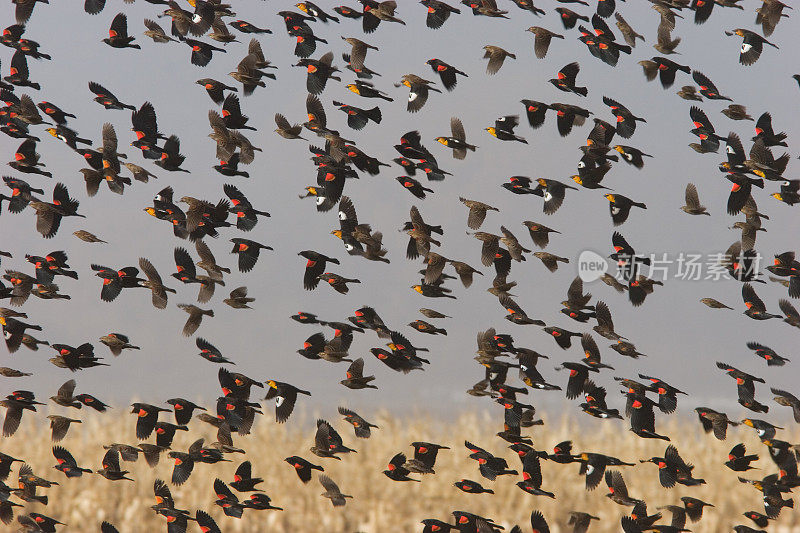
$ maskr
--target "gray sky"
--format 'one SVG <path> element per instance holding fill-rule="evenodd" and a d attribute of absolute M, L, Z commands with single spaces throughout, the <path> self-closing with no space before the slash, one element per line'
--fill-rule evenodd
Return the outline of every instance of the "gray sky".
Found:
<path fill-rule="evenodd" d="M 42 83 L 42 91 L 19 90 L 38 102 L 46 99 L 79 116 L 68 124 L 99 144 L 102 123 L 114 123 L 124 151 L 159 177 L 147 184 L 136 182 L 119 197 L 103 186 L 96 198 L 87 198 L 80 172 L 82 159 L 37 126 L 38 150 L 55 179 L 25 177 L 49 193 L 57 180 L 66 183 L 87 219 L 66 219 L 54 240 L 45 240 L 36 232 L 32 209 L 0 217 L 0 248 L 15 254 L 1 266 L 31 272 L 23 254 L 66 250 L 80 280 L 56 278 L 70 302 L 30 299 L 23 309 L 43 330 L 38 338 L 75 345 L 91 340 L 110 366 L 86 370 L 73 375 L 48 363 L 50 349 L 0 356 L 0 364 L 34 372 L 34 377 L 4 382 L 4 389 L 28 388 L 45 398 L 70 377 L 78 379 L 78 390 L 121 405 L 134 396 L 156 404 L 175 395 L 212 401 L 219 394 L 216 366 L 196 356 L 195 336 L 207 338 L 238 364 L 233 368 L 257 379 L 276 378 L 312 391 L 313 397 L 300 403 L 333 415 L 330 402 L 342 402 L 366 412 L 383 406 L 399 413 L 410 406 L 444 412 L 486 405 L 463 392 L 484 374 L 474 361 L 475 333 L 491 326 L 514 336 L 516 344 L 551 356 L 538 367 L 551 382 L 565 385 L 567 374 L 554 372 L 553 365 L 582 357 L 579 342 L 564 352 L 537 326 L 513 326 L 494 297 L 485 292 L 495 272 L 480 263 L 480 242 L 465 234 L 467 211 L 458 196 L 486 201 L 501 210 L 488 216 L 481 230 L 498 233 L 501 224 L 511 229 L 525 246 L 534 248 L 521 221 L 534 220 L 559 230 L 546 250 L 572 259 L 551 275 L 535 257 L 512 266 L 516 300 L 532 317 L 578 332 L 590 329 L 559 314 L 559 303 L 577 272 L 576 257 L 585 249 L 610 254 L 613 228 L 601 191 L 568 191 L 565 203 L 553 216 L 543 215 L 540 197 L 512 195 L 499 187 L 512 174 L 570 181 L 591 123 L 561 139 L 550 112 L 543 128 L 530 130 L 520 98 L 581 105 L 614 122 L 601 97 L 610 95 L 647 120 L 630 140 L 614 139 L 652 154 L 641 171 L 619 162 L 603 184 L 648 206 L 647 211 L 635 210 L 619 230 L 639 253 L 721 253 L 738 237 L 725 210 L 730 184 L 716 168 L 725 153 L 700 155 L 691 150 L 689 106 L 674 93 L 692 79 L 681 72 L 671 90 L 645 80 L 637 61 L 651 58 L 659 16 L 645 1 L 618 4 L 627 21 L 648 39 L 612 68 L 592 57 L 573 30 L 563 30 L 551 0 L 538 2 L 549 13 L 539 19 L 504 2 L 512 20 L 473 17 L 466 7 L 437 31 L 424 27 L 425 9 L 415 2 L 401 2 L 398 14 L 408 25 L 382 23 L 376 33 L 364 36 L 358 21 L 343 19 L 341 24 L 312 23 L 315 33 L 331 44 L 320 44 L 314 57 L 333 49 L 338 67 L 348 46 L 339 36 L 357 36 L 381 49 L 368 54 L 366 64 L 383 75 L 371 81 L 395 99 L 393 103 L 359 98 L 343 86 L 354 78 L 348 70 L 321 95 L 331 125 L 373 157 L 391 163 L 400 135 L 416 128 L 442 168 L 453 173 L 423 201 L 410 196 L 393 178 L 402 174 L 397 165 L 346 183 L 345 193 L 353 199 L 360 220 L 383 232 L 390 265 L 350 257 L 330 231 L 338 226 L 335 210 L 318 215 L 312 201 L 296 198 L 316 177 L 305 142 L 285 140 L 273 133 L 275 111 L 295 122 L 305 121 L 305 69 L 292 68 L 294 39 L 287 36 L 277 11 L 290 8 L 291 2 L 235 2 L 237 16 L 275 33 L 258 37 L 279 78 L 242 100 L 242 109 L 259 131 L 245 133 L 263 151 L 247 169 L 250 180 L 217 175 L 206 111 L 216 107 L 195 80 L 207 76 L 232 84 L 228 74 L 245 54 L 250 36 L 242 35 L 204 69 L 189 64 L 190 49 L 182 44 L 157 45 L 143 37 L 142 18 L 154 18 L 160 8 L 140 1 L 131 6 L 112 0 L 99 16 L 87 16 L 74 1 L 38 5 L 24 37 L 39 41 L 53 61 L 29 61 L 32 80 Z M 723 407 L 739 413 L 734 384 L 714 363 L 722 360 L 766 379 L 769 385 L 793 390 L 800 361 L 770 369 L 744 346 L 754 339 L 795 360 L 796 332 L 780 321 L 755 322 L 742 315 L 741 284 L 735 281 L 668 281 L 638 309 L 603 283 L 588 284 L 587 290 L 610 305 L 617 330 L 649 356 L 638 361 L 621 358 L 597 336 L 605 362 L 617 368 L 613 375 L 655 374 L 692 395 L 685 408 L 727 397 Z M 187 315 L 174 304 L 194 302 L 198 289 L 172 281 L 174 246 L 195 247 L 172 236 L 169 225 L 142 212 L 159 189 L 171 184 L 176 194 L 218 201 L 224 183 L 235 183 L 257 207 L 273 214 L 247 234 L 224 228 L 219 239 L 206 239 L 221 265 L 232 267 L 225 289 L 246 285 L 256 300 L 253 310 L 234 310 L 221 303 L 227 292 L 220 289 L 209 305 L 216 311 L 189 340 L 179 334 Z M 780 52 L 768 47 L 752 67 L 738 65 L 739 38 L 726 37 L 722 30 L 753 26 L 757 2 L 745 1 L 745 11 L 718 8 L 704 26 L 680 19 L 673 35 L 683 39 L 674 60 L 700 70 L 753 116 L 772 111 L 776 131 L 786 131 L 791 144 L 797 137 L 797 87 L 789 37 L 798 31 L 796 16 L 783 20 L 770 40 L 781 46 Z M 425 372 L 401 375 L 380 364 L 367 350 L 384 344 L 371 332 L 357 337 L 349 353 L 366 359 L 366 373 L 377 376 L 378 391 L 350 391 L 339 385 L 347 366 L 306 360 L 294 353 L 318 327 L 291 322 L 288 316 L 303 309 L 328 320 L 343 320 L 361 305 L 372 305 L 388 325 L 431 351 Z M 416 204 L 428 223 L 444 225 L 442 255 L 467 262 L 484 273 L 469 290 L 451 283 L 458 300 L 428 300 L 410 289 L 423 263 L 405 260 L 406 235 L 397 231 Z M 129 111 L 107 111 L 93 101 L 86 82 L 98 81 L 124 102 L 139 106 L 147 99 L 155 105 L 161 132 L 178 134 L 190 174 L 162 172 L 126 145 L 132 140 Z M 101 281 L 92 275 L 90 262 L 115 267 L 136 265 L 139 257 L 148 257 L 177 292 L 165 311 L 152 308 L 148 290 L 126 290 L 113 304 L 99 301 Z M 753 195 L 769 217 L 755 247 L 771 262 L 772 254 L 797 248 L 797 211 L 768 197 L 778 186 L 770 183 Z M 425 62 L 435 56 L 468 73 L 452 93 L 434 94 L 419 114 L 405 112 L 407 89 L 393 87 L 403 74 L 414 73 L 441 83 Z M 343 297 L 323 283 L 313 293 L 302 290 L 303 259 L 295 254 L 309 248 L 340 259 L 330 270 L 362 281 Z M 449 134 L 449 117 L 459 116 L 478 151 L 457 162 L 433 137 Z M 250 274 L 237 273 L 229 239 L 239 235 L 270 245 Z M 115 50 L 100 42 L 117 12 L 123 10 L 142 50 Z M 329 104 L 334 99 L 360 107 L 381 106 L 383 121 L 356 132 L 347 127 L 344 114 Z M 560 92 L 546 82 L 564 65 L 576 60 L 582 65 L 577 84 L 590 87 L 588 99 Z M 431 307 L 454 317 L 435 322 L 448 330 L 448 337 L 429 337 L 407 328 L 420 307 Z M 728 103 L 700 103 L 721 135 L 736 130 L 749 150 L 753 122 L 732 122 L 719 112 Z M 484 131 L 499 115 L 522 114 L 519 132 L 529 144 L 499 142 Z M 114 358 L 96 339 L 112 330 L 127 334 L 143 349 Z M 530 25 L 540 25 L 567 36 L 554 41 L 545 60 L 535 59 Z M 712 217 L 691 217 L 680 212 L 686 183 L 694 182 Z M 486 75 L 482 46 L 495 44 L 517 54 L 494 76 Z M 755 288 L 772 313 L 787 289 L 771 283 Z M 110 244 L 89 245 L 71 235 L 77 228 L 91 230 Z M 564 393 L 536 394 L 536 406 L 561 407 Z M 697 301 L 714 296 L 737 310 L 710 310 Z M 8 161 L 19 141 L 3 136 L 0 143 Z M 756 397 L 773 407 L 767 386 L 759 386 Z M 4 47 L 0 54 L 6 75 L 13 50 Z M 5 9 L 4 27 L 13 23 L 13 10 Z M 612 384 L 609 403 L 621 406 Z M 598 379 L 611 386 L 611 372 Z M 785 176 L 795 176 L 794 159 Z"/>

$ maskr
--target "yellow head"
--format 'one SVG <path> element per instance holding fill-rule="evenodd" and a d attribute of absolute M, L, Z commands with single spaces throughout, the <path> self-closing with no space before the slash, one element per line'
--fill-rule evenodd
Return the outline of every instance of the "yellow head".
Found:
<path fill-rule="evenodd" d="M 612 203 L 616 202 L 615 201 L 615 196 L 612 194 L 607 194 L 603 196 Z"/>
<path fill-rule="evenodd" d="M 445 137 L 436 137 L 435 140 L 436 141 L 444 145 L 444 146 L 448 146 L 448 139 Z"/>

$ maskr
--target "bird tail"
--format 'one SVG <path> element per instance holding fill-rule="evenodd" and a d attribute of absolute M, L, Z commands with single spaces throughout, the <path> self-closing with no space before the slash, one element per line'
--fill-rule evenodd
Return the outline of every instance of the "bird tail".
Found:
<path fill-rule="evenodd" d="M 382 119 L 382 115 L 380 110 L 378 106 L 366 111 L 367 116 L 376 123 L 378 124 L 380 123 Z"/>

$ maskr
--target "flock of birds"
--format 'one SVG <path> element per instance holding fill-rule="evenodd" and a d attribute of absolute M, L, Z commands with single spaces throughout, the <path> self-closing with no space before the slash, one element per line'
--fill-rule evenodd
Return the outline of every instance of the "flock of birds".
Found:
<path fill-rule="evenodd" d="M 639 373 L 637 379 L 614 377 L 626 400 L 624 410 L 609 407 L 600 378 L 613 368 L 602 361 L 596 335 L 613 342 L 609 347 L 628 359 L 642 356 L 633 342 L 616 331 L 609 305 L 585 292 L 580 276 L 569 285 L 560 312 L 586 331 L 571 331 L 529 316 L 512 296 L 511 266 L 534 256 L 552 273 L 570 259 L 544 251 L 556 230 L 534 221 L 524 221 L 536 253 L 503 225 L 498 234 L 480 230 L 501 209 L 479 200 L 461 197 L 467 226 L 481 244 L 480 261 L 496 274 L 489 289 L 513 324 L 540 326 L 565 353 L 578 341 L 584 357 L 560 364 L 568 376 L 565 387 L 551 383 L 536 368 L 544 354 L 515 344 L 512 335 L 491 328 L 477 334 L 477 359 L 486 375 L 467 393 L 493 401 L 503 407 L 503 430 L 497 433 L 519 457 L 518 467 L 467 440 L 464 444 L 480 475 L 491 482 L 502 476 L 521 476 L 516 486 L 535 497 L 557 498 L 557 485 L 542 478 L 540 462 L 578 463 L 588 491 L 605 481 L 611 502 L 631 509 L 618 523 L 625 533 L 686 531 L 686 521 L 697 522 L 712 503 L 688 496 L 650 516 L 644 501 L 629 494 L 622 471 L 634 463 L 599 453 L 573 451 L 570 440 L 556 444 L 552 453 L 538 449 L 522 431 L 542 423 L 522 396 L 565 389 L 567 400 L 582 399 L 581 411 L 601 419 L 626 419 L 637 438 L 671 440 L 657 431 L 655 413 L 674 414 L 684 392 L 659 378 Z M 303 191 L 320 213 L 336 212 L 339 226 L 331 233 L 342 242 L 346 255 L 382 264 L 390 261 L 382 233 L 360 219 L 345 186 L 360 175 L 378 175 L 383 167 L 402 169 L 398 183 L 420 201 L 448 176 L 416 130 L 401 134 L 392 165 L 362 151 L 348 136 L 382 120 L 381 108 L 331 101 L 347 117 L 348 132 L 331 130 L 320 95 L 335 81 L 357 96 L 382 103 L 395 100 L 367 63 L 381 52 L 367 40 L 385 24 L 407 25 L 394 1 L 360 0 L 360 9 L 340 5 L 328 11 L 308 1 L 278 13 L 295 44 L 296 66 L 307 69 L 307 121 L 298 125 L 276 112 L 274 131 L 288 142 L 308 141 L 317 180 Z M 47 17 L 47 0 L 14 0 L 17 22 L 3 30 L 0 42 L 13 51 L 9 73 L 0 84 L 0 131 L 18 142 L 0 200 L 2 216 L 29 216 L 44 239 L 56 237 L 65 218 L 91 219 L 91 210 L 75 199 L 76 182 L 48 185 L 53 175 L 36 150 L 46 133 L 63 142 L 86 162 L 82 172 L 88 196 L 123 192 L 135 182 L 166 181 L 184 170 L 179 137 L 160 132 L 153 104 L 128 105 L 95 80 L 87 83 L 95 101 L 107 110 L 128 110 L 142 166 L 121 153 L 114 125 L 103 123 L 100 147 L 68 125 L 74 115 L 38 95 L 45 92 L 28 68 L 29 60 L 53 60 L 25 31 L 30 17 Z M 267 390 L 265 400 L 275 400 L 275 422 L 284 424 L 307 391 L 280 380 L 259 381 L 220 365 L 218 375 L 222 395 L 208 408 L 178 397 L 164 404 L 134 403 L 136 445 L 106 444 L 100 470 L 81 467 L 65 447 L 53 445 L 56 468 L 68 478 L 98 474 L 113 482 L 133 481 L 120 461 L 135 461 L 140 454 L 154 468 L 163 453 L 175 461 L 169 482 L 182 486 L 200 463 L 213 464 L 245 451 L 234 444 L 233 435 L 247 436 L 263 408 L 252 387 Z M 198 287 L 197 304 L 177 304 L 189 315 L 181 333 L 190 338 L 215 311 L 205 307 L 232 270 L 218 264 L 209 240 L 228 234 L 240 273 L 251 273 L 271 247 L 243 236 L 270 214 L 237 186 L 226 182 L 221 201 L 174 195 L 173 186 L 163 187 L 143 211 L 168 225 L 181 245 L 174 248 L 175 271 L 166 280 L 145 256 L 134 266 L 90 264 L 101 301 L 112 302 L 131 289 L 149 288 L 154 308 L 166 309 L 177 282 Z M 749 153 L 736 133 L 721 135 L 697 102 L 688 112 L 699 154 L 726 153 L 718 169 L 732 185 L 726 207 L 742 235 L 726 252 L 719 267 L 740 283 L 746 316 L 755 320 L 777 319 L 800 329 L 800 315 L 790 300 L 800 297 L 800 265 L 793 251 L 778 250 L 768 271 L 788 292 L 778 304 L 782 314 L 771 314 L 753 287 L 763 281 L 754 244 L 765 216 L 754 199 L 768 185 L 773 199 L 791 206 L 800 202 L 800 180 L 783 177 L 790 157 L 772 152 L 788 145 L 767 111 L 754 120 L 743 105 L 732 103 L 722 111 L 729 119 L 756 123 Z M 245 168 L 261 156 L 243 108 L 275 83 L 277 69 L 265 56 L 258 38 L 273 31 L 236 17 L 235 7 L 216 0 L 145 0 L 159 6 L 143 24 L 154 46 L 190 47 L 190 62 L 202 68 L 242 37 L 250 43 L 228 81 L 204 78 L 197 81 L 217 107 L 208 113 L 211 139 L 216 143 L 217 172 L 226 178 L 250 177 Z M 723 9 L 742 9 L 741 19 L 756 17 L 755 30 L 737 28 L 725 33 L 740 37 L 739 62 L 746 68 L 778 46 L 768 40 L 792 7 L 777 0 L 761 0 L 754 14 L 738 0 L 649 0 L 660 21 L 654 48 L 662 55 L 639 61 L 647 80 L 669 88 L 679 79 L 687 81 L 677 94 L 688 101 L 729 100 L 702 71 L 669 59 L 681 41 L 671 36 L 679 19 L 703 24 Z M 571 191 L 604 189 L 613 226 L 622 226 L 634 210 L 648 206 L 603 186 L 604 178 L 618 162 L 642 169 L 650 155 L 626 143 L 645 120 L 611 97 L 603 97 L 613 122 L 594 117 L 572 183 L 516 175 L 501 185 L 511 194 L 541 196 L 544 215 L 555 214 Z M 0 322 L 8 351 L 53 349 L 52 365 L 73 372 L 108 364 L 90 341 L 75 347 L 48 338 L 36 319 L 19 310 L 31 295 L 46 300 L 70 300 L 55 280 L 80 278 L 64 250 L 19 258 L 0 252 L 16 269 L 5 269 L 0 294 L 13 307 L 0 309 Z M 345 320 L 322 320 L 309 311 L 290 317 L 298 323 L 330 328 L 307 337 L 299 354 L 306 359 L 349 364 L 341 384 L 350 389 L 376 388 L 362 358 L 350 356 L 354 336 L 372 330 L 388 347 L 369 350 L 376 360 L 407 375 L 432 363 L 403 333 L 388 326 L 373 307 L 363 305 Z M 596 59 L 613 66 L 646 40 L 624 19 L 614 0 L 552 0 L 564 32 L 532 25 L 534 57 L 544 58 L 554 40 L 579 40 Z M 798 485 L 799 447 L 777 437 L 780 428 L 761 418 L 730 419 L 724 412 L 697 406 L 696 413 L 705 431 L 724 441 L 729 425 L 754 428 L 776 470 L 757 479 L 738 478 L 763 493 L 763 509 L 743 513 L 751 522 L 733 527 L 738 533 L 755 532 L 795 506 L 790 493 Z M 450 279 L 469 289 L 481 269 L 437 253 L 445 235 L 441 225 L 426 222 L 415 205 L 403 229 L 409 236 L 406 259 L 422 262 L 421 279 L 410 288 L 427 298 L 456 299 Z M 26 462 L 0 451 L 0 522 L 23 531 L 56 532 L 63 522 L 46 515 L 46 489 L 58 483 L 36 475 Z M 519 18 L 549 14 L 530 0 L 515 0 L 499 7 L 494 0 L 465 0 L 454 6 L 438 0 L 421 0 L 428 29 L 447 31 L 449 17 Z M 649 258 L 637 253 L 619 230 L 610 237 L 619 276 L 603 275 L 602 280 L 638 307 L 664 283 L 644 275 Z M 212 487 L 225 516 L 241 519 L 245 510 L 281 510 L 261 488 L 249 461 L 244 460 L 229 483 L 217 478 Z M 420 112 L 433 92 L 452 91 L 471 74 L 433 57 L 429 79 L 409 73 L 395 86 L 408 88 L 407 112 Z M 323 281 L 341 295 L 360 280 L 344 271 L 362 267 L 314 250 L 303 250 L 303 287 L 311 292 Z M 413 442 L 413 457 L 398 451 L 383 472 L 391 482 L 417 482 L 433 473 L 438 453 L 458 453 L 444 444 Z M 205 533 L 223 529 L 206 510 L 184 511 L 172 498 L 168 483 L 157 479 L 152 509 L 164 518 L 169 533 L 185 532 L 191 520 Z M 551 110 L 562 138 L 584 125 L 594 112 L 574 104 L 525 100 L 521 103 L 530 128 L 540 128 Z M 658 482 L 667 489 L 705 484 L 673 444 L 667 444 L 663 456 L 639 460 L 658 466 Z M 43 405 L 30 390 L 14 390 L 0 402 L 5 411 L 2 446 Z M 301 451 L 285 460 L 305 484 L 315 477 L 335 508 L 352 499 L 316 464 Z M 454 510 L 453 520 L 423 519 L 424 532 L 490 532 L 505 529 L 491 518 Z M 325 462 L 353 452 L 329 421 L 319 419 L 310 452 Z M 738 404 L 759 416 L 770 408 L 756 399 L 756 384 L 766 381 L 720 361 L 716 366 L 736 381 Z M 110 407 L 68 379 L 50 399 L 56 406 L 105 412 Z M 336 67 L 333 51 L 317 52 L 317 48 L 334 45 L 316 34 L 321 24 L 339 24 L 352 35 L 360 24 L 364 39 L 345 36 L 344 71 Z M 461 161 L 479 149 L 458 117 L 451 118 L 449 135 L 434 138 Z M 115 16 L 103 44 L 116 48 L 143 49 L 124 12 Z M 217 442 L 196 441 L 185 451 L 170 449 L 176 431 L 190 431 L 193 417 L 217 428 Z M 498 141 L 527 143 L 517 115 L 505 115 L 484 130 Z M 590 89 L 579 85 L 580 63 L 566 64 L 550 82 L 558 90 L 584 98 Z M 432 336 L 447 335 L 441 311 L 425 307 L 407 327 Z M 485 45 L 486 74 L 495 75 L 508 60 L 530 60 L 494 45 Z M 368 439 L 377 426 L 343 406 L 338 411 L 358 439 Z M 743 474 L 758 457 L 737 443 L 723 465 Z M 115 355 L 138 348 L 125 333 L 111 332 L 98 339 Z M 199 356 L 219 365 L 233 363 L 207 339 L 196 337 Z M 53 442 L 60 442 L 80 419 L 50 414 Z M 760 342 L 747 346 L 771 368 L 790 361 Z M 682 209 L 687 215 L 710 215 L 690 182 Z M 800 398 L 773 386 L 774 402 L 792 408 L 794 420 L 800 424 Z M 234 309 L 249 309 L 254 300 L 243 285 L 222 301 Z M 494 493 L 490 486 L 465 478 L 453 484 L 466 494 Z M 596 516 L 573 510 L 568 518 L 576 533 L 584 533 Z M 530 524 L 535 533 L 549 532 L 546 517 L 533 510 Z M 106 242 L 92 232 L 79 228 L 74 235 L 89 246 Z M 85 12 L 95 15 L 105 9 L 106 0 L 85 0 Z M 9 379 L 30 376 L 27 372 L 2 366 L 0 374 Z M 731 309 L 717 299 L 701 299 L 711 309 Z M 17 488 L 4 484 L 19 461 Z M 97 526 L 104 533 L 118 530 L 105 521 Z M 423 9 L 409 2 L 402 14 Z M 621 41 L 607 23 L 614 17 Z"/>

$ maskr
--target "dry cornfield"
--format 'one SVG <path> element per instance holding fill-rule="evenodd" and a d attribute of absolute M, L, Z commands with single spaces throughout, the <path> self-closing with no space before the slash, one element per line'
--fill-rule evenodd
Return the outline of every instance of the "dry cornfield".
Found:
<path fill-rule="evenodd" d="M 586 511 L 602 519 L 589 528 L 594 533 L 620 531 L 620 517 L 631 511 L 606 499 L 605 484 L 587 493 L 576 464 L 563 465 L 543 460 L 544 489 L 556 493 L 556 500 L 528 495 L 515 486 L 518 476 L 500 476 L 493 482 L 482 478 L 463 443 L 465 439 L 509 460 L 511 467 L 521 471 L 517 458 L 495 435 L 496 425 L 487 414 L 465 414 L 447 421 L 420 416 L 395 417 L 383 412 L 369 420 L 381 427 L 367 440 L 355 438 L 351 427 L 338 419 L 328 419 L 357 453 L 343 456 L 343 461 L 317 458 L 308 451 L 313 441 L 313 418 L 296 412 L 289 424 L 277 425 L 267 417 L 256 422 L 252 434 L 235 440 L 253 464 L 253 475 L 265 478 L 262 488 L 283 511 L 245 511 L 242 520 L 226 517 L 214 503 L 213 480 L 232 481 L 234 470 L 246 457 L 237 453 L 225 456 L 233 462 L 197 465 L 184 486 L 170 486 L 178 507 L 192 511 L 203 509 L 210 513 L 224 532 L 421 532 L 421 519 L 434 518 L 452 521 L 452 510 L 463 510 L 492 518 L 507 529 L 519 523 L 527 533 L 531 510 L 541 509 L 553 533 L 572 531 L 566 524 L 568 510 Z M 660 425 L 659 432 L 668 434 L 684 459 L 696 465 L 694 475 L 707 481 L 706 486 L 665 489 L 659 485 L 656 465 L 638 464 L 638 460 L 663 455 L 665 442 L 641 439 L 631 434 L 624 423 L 572 416 L 544 417 L 546 423 L 529 431 L 536 448 L 551 451 L 554 443 L 572 438 L 575 452 L 588 451 L 610 454 L 637 466 L 621 468 L 631 496 L 646 500 L 651 515 L 660 506 L 680 503 L 680 497 L 689 495 L 714 504 L 697 524 L 686 523 L 688 528 L 707 533 L 730 531 L 735 524 L 754 525 L 741 515 L 748 510 L 764 511 L 759 491 L 737 481 L 737 474 L 722 466 L 732 445 L 744 441 L 749 452 L 762 456 L 747 478 L 761 477 L 776 470 L 752 428 L 730 428 L 726 442 L 704 434 L 696 420 L 674 417 Z M 61 484 L 42 492 L 50 497 L 49 505 L 29 504 L 24 510 L 40 512 L 68 524 L 64 531 L 97 532 L 101 521 L 108 520 L 123 533 L 166 530 L 165 521 L 148 508 L 155 503 L 152 491 L 154 479 L 170 480 L 173 461 L 165 456 L 154 470 L 142 460 L 122 465 L 136 481 L 109 481 L 95 474 L 69 480 L 54 469 L 48 427 L 27 416 L 15 437 L 3 440 L 0 451 L 29 462 L 36 474 Z M 102 415 L 86 417 L 82 425 L 74 426 L 60 444 L 70 451 L 82 467 L 98 469 L 104 452 L 98 443 L 133 443 L 135 417 L 117 409 Z M 392 455 L 400 451 L 413 456 L 410 442 L 423 440 L 451 447 L 439 453 L 434 475 L 419 476 L 422 482 L 393 482 L 381 474 Z M 316 479 L 304 486 L 283 458 L 297 454 L 320 464 L 345 493 L 355 496 L 344 508 L 335 508 L 320 495 L 323 489 Z M 195 420 L 190 423 L 190 432 L 179 432 L 171 449 L 184 451 L 195 438 L 215 439 L 213 428 Z M 786 533 L 800 530 L 800 513 L 786 508 L 770 526 L 770 531 Z M 462 478 L 473 479 L 496 494 L 464 494 L 452 485 Z M 794 423 L 777 436 L 791 442 L 800 442 L 800 432 Z M 14 485 L 16 468 L 8 481 Z"/>

